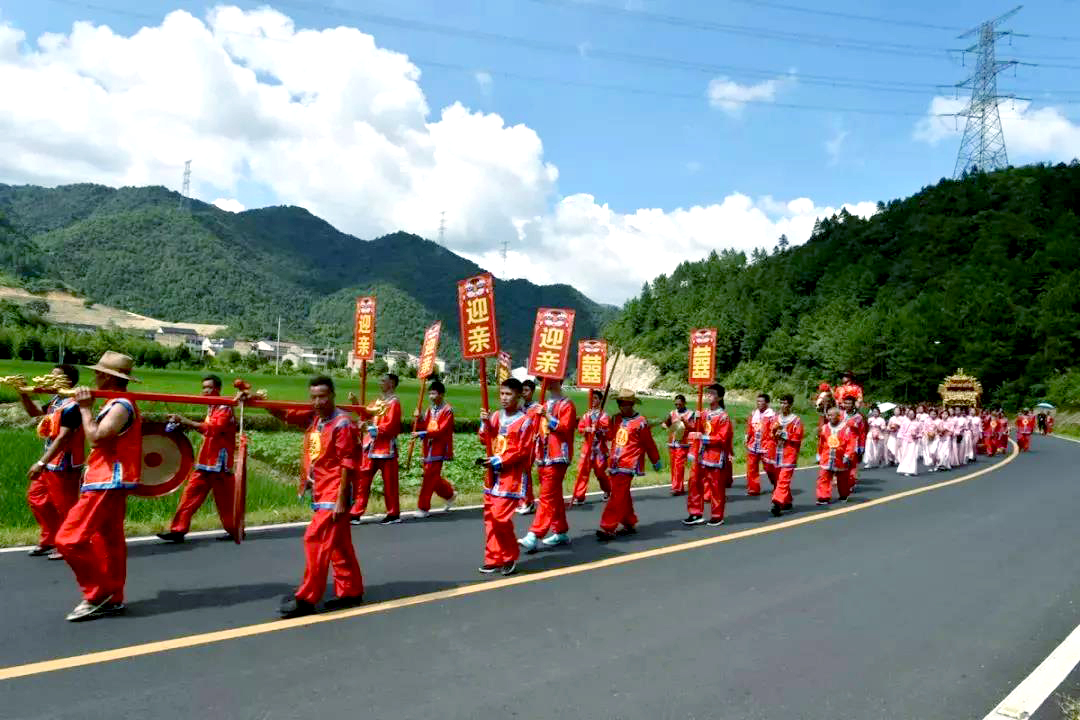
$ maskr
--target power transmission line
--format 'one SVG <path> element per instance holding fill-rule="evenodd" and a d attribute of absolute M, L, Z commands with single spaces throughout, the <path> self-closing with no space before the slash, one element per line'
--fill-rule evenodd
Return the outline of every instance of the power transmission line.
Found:
<path fill-rule="evenodd" d="M 190 210 L 190 189 L 191 167 L 191 159 L 185 161 L 180 204 L 180 210 Z"/>

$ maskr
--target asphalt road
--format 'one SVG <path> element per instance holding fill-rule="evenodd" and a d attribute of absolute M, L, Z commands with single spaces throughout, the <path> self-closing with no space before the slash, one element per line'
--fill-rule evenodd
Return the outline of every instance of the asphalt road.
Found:
<path fill-rule="evenodd" d="M 773 532 L 512 585 L 495 580 L 492 589 L 313 625 L 0 681 L 0 716 L 7 718 L 308 718 L 315 715 L 381 718 L 858 718 L 982 718 L 1080 622 L 1079 445 L 1037 436 L 1031 453 L 979 478 L 851 512 L 860 503 L 970 473 L 969 469 L 908 479 L 887 471 L 866 472 L 855 504 L 814 509 L 811 471 L 797 474 L 796 514 L 777 520 L 768 515 L 768 498 L 746 498 L 737 479 L 723 528 L 683 528 L 684 504 L 656 490 L 636 496 L 641 534 L 603 546 L 592 540 L 600 505 L 570 511 L 573 547 L 531 556 L 521 563 L 522 576 L 759 527 L 782 526 Z M 303 565 L 299 529 L 257 534 L 242 547 L 205 540 L 179 546 L 133 545 L 129 565 L 128 616 L 82 624 L 65 623 L 62 616 L 79 600 L 67 566 L 12 554 L 0 555 L 0 587 L 7 605 L 0 618 L 0 668 L 249 625 L 271 619 L 280 597 L 293 589 Z M 477 583 L 483 536 L 477 512 L 460 512 L 396 526 L 353 528 L 371 604 Z M 832 514 L 837 516 L 782 527 L 784 521 Z"/>

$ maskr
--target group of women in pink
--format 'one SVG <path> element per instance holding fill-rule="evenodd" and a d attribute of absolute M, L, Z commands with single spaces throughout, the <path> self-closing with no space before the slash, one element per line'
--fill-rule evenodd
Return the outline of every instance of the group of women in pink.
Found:
<path fill-rule="evenodd" d="M 985 423 L 975 408 L 940 408 L 920 405 L 896 408 L 896 412 L 886 421 L 876 406 L 870 410 L 864 463 L 867 468 L 896 466 L 898 473 L 910 476 L 918 474 L 921 466 L 926 471 L 948 470 L 975 461 Z M 1006 435 L 1008 431 L 1007 420 L 1002 420 Z"/>

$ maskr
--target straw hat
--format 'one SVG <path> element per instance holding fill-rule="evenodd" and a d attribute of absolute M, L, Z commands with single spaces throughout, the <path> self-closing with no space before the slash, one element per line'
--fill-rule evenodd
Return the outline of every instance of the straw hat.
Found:
<path fill-rule="evenodd" d="M 627 388 L 621 388 L 614 399 L 617 404 L 622 403 L 626 403 L 637 404 L 639 401 L 634 390 Z"/>
<path fill-rule="evenodd" d="M 127 380 L 135 382 L 141 382 L 131 374 L 134 364 L 133 359 L 126 355 L 112 351 L 106 351 L 102 356 L 98 363 L 89 367 L 89 369 L 107 374 Z"/>

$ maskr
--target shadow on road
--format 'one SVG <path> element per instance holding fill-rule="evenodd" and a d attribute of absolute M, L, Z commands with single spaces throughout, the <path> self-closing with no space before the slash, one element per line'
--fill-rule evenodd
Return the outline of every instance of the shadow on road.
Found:
<path fill-rule="evenodd" d="M 202 608 L 217 607 L 225 607 L 289 595 L 295 590 L 295 585 L 282 583 L 256 583 L 254 584 L 219 587 L 197 588 L 179 591 L 171 590 L 159 591 L 155 598 L 130 603 L 127 610 L 130 615 L 143 617 L 168 614 Z"/>

